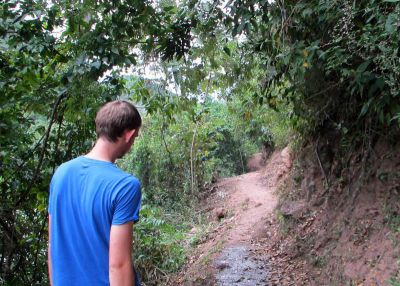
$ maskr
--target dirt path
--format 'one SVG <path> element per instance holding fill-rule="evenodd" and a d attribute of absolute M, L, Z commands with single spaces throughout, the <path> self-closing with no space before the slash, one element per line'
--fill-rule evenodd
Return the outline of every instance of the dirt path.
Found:
<path fill-rule="evenodd" d="M 291 162 L 288 150 L 274 152 L 265 167 L 260 165 L 260 155 L 253 157 L 249 162 L 256 171 L 239 176 L 225 179 L 216 184 L 208 200 L 206 211 L 216 221 L 212 228 L 205 231 L 197 250 L 192 256 L 188 265 L 179 279 L 175 282 L 179 285 L 249 285 L 274 285 L 276 281 L 269 263 L 270 258 L 264 247 L 265 240 L 270 236 L 269 232 L 272 219 L 273 211 L 277 203 L 277 199 L 274 193 L 282 179 L 291 167 Z M 199 230 L 192 231 L 199 236 Z"/>

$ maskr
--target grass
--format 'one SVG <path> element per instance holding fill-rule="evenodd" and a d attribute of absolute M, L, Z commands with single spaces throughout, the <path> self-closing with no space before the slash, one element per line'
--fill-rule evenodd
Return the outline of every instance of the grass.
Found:
<path fill-rule="evenodd" d="M 400 286 L 400 258 L 398 258 L 397 262 L 398 268 L 396 276 L 394 276 L 388 281 L 389 285 L 394 286 Z"/>
<path fill-rule="evenodd" d="M 216 227 L 217 223 L 215 222 L 210 222 L 210 223 L 198 225 L 195 230 L 194 234 L 189 237 L 188 244 L 193 247 L 199 244 L 206 238 L 207 238 L 209 232 Z"/>
<path fill-rule="evenodd" d="M 394 286 L 400 286 L 400 281 L 394 278 L 393 278 L 388 281 L 389 285 Z"/>
<path fill-rule="evenodd" d="M 248 198 L 240 204 L 240 208 L 244 211 L 248 209 L 249 205 L 249 198 Z"/>
<path fill-rule="evenodd" d="M 312 263 L 315 267 L 322 268 L 327 264 L 327 257 L 325 256 L 313 256 L 312 259 Z"/>
<path fill-rule="evenodd" d="M 286 236 L 290 234 L 290 232 L 293 228 L 294 224 L 293 220 L 284 216 L 278 209 L 276 212 L 276 216 L 278 220 L 279 224 L 279 231 L 281 235 Z"/>
<path fill-rule="evenodd" d="M 211 257 L 213 254 L 218 253 L 223 249 L 223 246 L 226 241 L 225 240 L 221 240 L 217 242 L 215 246 L 214 246 L 202 257 L 201 264 L 206 266 L 207 265 L 209 264 Z"/>

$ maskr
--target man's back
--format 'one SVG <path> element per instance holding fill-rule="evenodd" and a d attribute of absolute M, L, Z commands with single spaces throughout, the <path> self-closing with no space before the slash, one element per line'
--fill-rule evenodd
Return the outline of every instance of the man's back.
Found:
<path fill-rule="evenodd" d="M 136 222 L 139 218 L 139 214 L 141 194 L 139 180 L 117 168 L 113 163 L 83 157 L 79 157 L 60 166 L 53 177 L 50 188 L 49 214 L 51 215 L 51 241 L 52 279 L 54 285 L 109 285 L 109 245 L 111 225 L 121 225 L 131 221 Z"/>

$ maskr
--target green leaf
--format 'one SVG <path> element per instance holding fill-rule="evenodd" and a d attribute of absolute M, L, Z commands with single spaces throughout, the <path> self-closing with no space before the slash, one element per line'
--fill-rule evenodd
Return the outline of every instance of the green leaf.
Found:
<path fill-rule="evenodd" d="M 223 49 L 225 53 L 229 56 L 231 56 L 231 52 L 229 48 L 226 46 L 224 46 Z"/>
<path fill-rule="evenodd" d="M 358 73 L 362 73 L 365 72 L 365 71 L 371 62 L 371 60 L 368 60 L 359 65 L 356 72 Z"/>
<path fill-rule="evenodd" d="M 91 66 L 97 69 L 99 69 L 101 65 L 101 62 L 100 61 L 96 61 L 92 63 L 91 62 Z"/>
<path fill-rule="evenodd" d="M 397 17 L 395 13 L 392 13 L 388 15 L 385 25 L 385 31 L 388 33 L 392 33 L 396 31 L 397 27 Z"/>
<path fill-rule="evenodd" d="M 312 15 L 313 11 L 311 8 L 307 8 L 302 11 L 302 16 L 305 18 L 311 15 Z"/>
<path fill-rule="evenodd" d="M 239 24 L 241 25 L 238 25 L 236 32 L 236 34 L 240 34 L 243 30 L 246 24 L 246 23 L 247 22 L 243 21 Z"/>
<path fill-rule="evenodd" d="M 116 48 L 114 47 L 111 49 L 112 53 L 120 55 L 119 54 L 119 50 Z"/>
<path fill-rule="evenodd" d="M 399 124 L 400 122 L 400 113 L 398 113 L 398 114 L 394 116 L 391 120 L 392 121 L 399 120 Z"/>
<path fill-rule="evenodd" d="M 386 123 L 384 122 L 385 120 L 384 121 L 385 118 L 383 110 L 381 109 L 379 112 L 379 120 L 381 124 L 382 124 Z"/>
<path fill-rule="evenodd" d="M 372 104 L 373 98 L 370 98 L 367 103 L 364 104 L 361 110 L 359 117 L 361 117 L 365 115 L 368 112 L 371 102 Z"/>

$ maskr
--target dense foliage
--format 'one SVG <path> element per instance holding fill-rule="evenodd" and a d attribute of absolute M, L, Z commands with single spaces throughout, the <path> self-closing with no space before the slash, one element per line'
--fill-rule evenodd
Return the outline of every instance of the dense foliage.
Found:
<path fill-rule="evenodd" d="M 399 60 L 400 24 L 400 6 L 398 0 L 328 1 L 317 1 L 278 1 L 271 3 L 267 1 L 229 1 L 226 8 L 231 13 L 225 18 L 233 34 L 243 33 L 247 39 L 243 47 L 251 50 L 261 62 L 264 73 L 264 79 L 261 90 L 257 91 L 259 98 L 264 98 L 270 106 L 274 107 L 278 99 L 273 91 L 278 87 L 282 89 L 283 98 L 293 104 L 295 115 L 302 126 L 315 134 L 322 126 L 340 129 L 345 132 L 349 130 L 362 130 L 367 127 L 379 130 L 384 130 L 399 124 L 400 105 L 399 96 L 400 88 L 398 79 L 400 78 Z"/>
<path fill-rule="evenodd" d="M 206 192 L 211 181 L 220 177 L 243 173 L 246 169 L 247 158 L 259 149 L 252 134 L 258 129 L 260 135 L 267 127 L 269 122 L 262 118 L 245 119 L 243 114 L 237 111 L 240 107 L 240 102 L 228 104 L 209 99 L 190 111 L 181 111 L 173 114 L 172 120 L 168 121 L 163 111 L 144 117 L 144 125 L 131 153 L 119 163 L 121 167 L 137 175 L 141 181 L 144 195 L 144 208 L 141 214 L 143 218 L 135 227 L 137 244 L 135 248 L 136 263 L 145 281 L 150 285 L 157 285 L 165 278 L 167 274 L 177 270 L 184 260 L 186 249 L 185 234 L 199 221 L 192 209 L 201 195 Z M 259 125 L 251 129 L 241 127 L 251 122 Z M 176 97 L 177 104 L 181 101 Z M 237 123 L 243 121 L 241 125 Z"/>
<path fill-rule="evenodd" d="M 123 68 L 135 64 L 139 51 L 144 55 L 151 53 L 161 55 L 166 59 L 183 54 L 187 49 L 187 21 L 170 10 L 145 1 L 114 2 L 106 1 L 2 1 L 0 5 L 0 85 L 1 89 L 0 106 L 0 177 L 1 193 L 0 222 L 1 226 L 0 273 L 0 283 L 19 285 L 43 284 L 47 279 L 46 271 L 47 201 L 49 180 L 56 167 L 62 162 L 88 151 L 94 139 L 93 126 L 94 112 L 100 104 L 121 94 L 117 67 Z"/>
<path fill-rule="evenodd" d="M 204 183 L 212 181 L 213 176 L 228 176 L 242 173 L 246 171 L 245 162 L 249 155 L 257 150 L 257 145 L 249 140 L 248 130 L 238 128 L 237 122 L 241 120 L 251 122 L 242 118 L 239 114 L 230 112 L 227 104 L 209 99 L 194 109 L 194 114 L 190 112 L 179 112 L 173 116 L 173 121 L 168 121 L 164 113 L 157 113 L 146 117 L 140 140 L 136 143 L 134 151 L 124 161 L 126 167 L 141 178 L 142 185 L 146 192 L 147 199 L 154 204 L 165 204 L 168 200 L 172 202 L 181 200 L 182 196 L 195 195 L 204 187 Z M 260 129 L 263 123 L 259 120 Z M 267 127 L 264 121 L 264 129 Z M 170 175 L 173 169 L 173 176 Z"/>
<path fill-rule="evenodd" d="M 331 1 L 327 0 L 292 1 L 207 1 L 187 0 L 178 4 L 174 1 L 82 1 L 4 0 L 0 5 L 0 224 L 0 283 L 19 285 L 43 284 L 46 279 L 46 248 L 48 183 L 56 167 L 62 162 L 88 151 L 94 141 L 93 116 L 99 105 L 126 92 L 144 106 L 151 119 L 146 121 L 142 140 L 133 154 L 122 165 L 138 174 L 142 179 L 149 205 L 139 237 L 145 239 L 143 233 L 164 227 L 164 232 L 156 235 L 168 234 L 170 221 L 159 221 L 164 211 L 157 206 L 196 194 L 214 176 L 242 172 L 246 155 L 256 147 L 269 142 L 282 146 L 287 143 L 288 122 L 304 135 L 317 136 L 324 129 L 334 129 L 343 134 L 375 134 L 397 132 L 400 121 L 399 78 L 400 0 Z M 160 68 L 157 79 L 146 79 L 142 74 L 150 64 Z M 153 239 L 140 250 L 147 254 L 159 247 Z M 140 73 L 133 81 L 121 76 L 121 72 Z M 161 260 L 158 269 L 176 268 Z M 229 104 L 225 105 L 209 99 L 217 96 Z M 165 240 L 180 240 L 172 235 Z M 180 258 L 180 250 L 171 250 Z M 173 85 L 174 93 L 166 92 Z"/>

